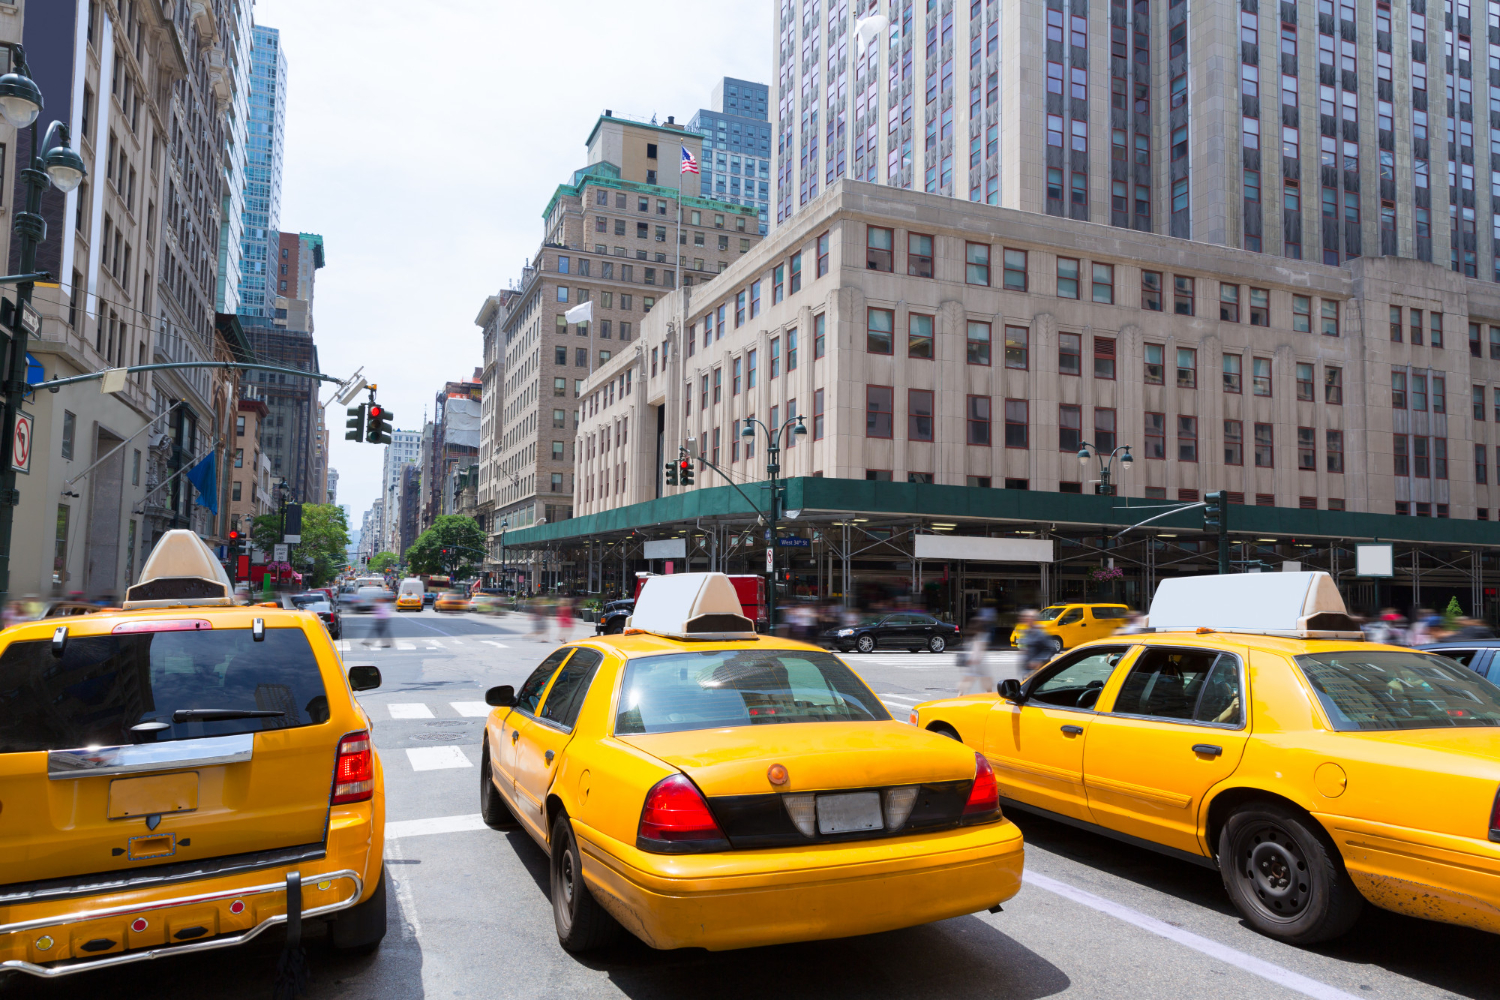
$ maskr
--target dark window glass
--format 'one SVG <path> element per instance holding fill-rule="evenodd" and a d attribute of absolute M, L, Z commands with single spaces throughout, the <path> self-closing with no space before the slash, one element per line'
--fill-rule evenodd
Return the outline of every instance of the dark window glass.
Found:
<path fill-rule="evenodd" d="M 548 692 L 546 701 L 542 706 L 540 718 L 549 720 L 565 730 L 572 729 L 597 669 L 603 658 L 596 650 L 579 648 L 558 674 L 555 682 Z"/>
<path fill-rule="evenodd" d="M 537 667 L 524 683 L 517 694 L 517 709 L 527 714 L 534 713 L 548 682 L 556 670 L 572 651 L 572 647 L 563 647 L 554 651 Z"/>
<path fill-rule="evenodd" d="M 1158 648 L 1148 648 L 1141 655 L 1126 678 L 1114 706 L 1115 713 L 1238 725 L 1241 717 L 1238 662 L 1234 657 L 1209 650 Z"/>
<path fill-rule="evenodd" d="M 1295 657 L 1336 731 L 1432 729 L 1500 726 L 1500 688 L 1458 663 L 1443 657 L 1411 651 L 1352 650 Z"/>

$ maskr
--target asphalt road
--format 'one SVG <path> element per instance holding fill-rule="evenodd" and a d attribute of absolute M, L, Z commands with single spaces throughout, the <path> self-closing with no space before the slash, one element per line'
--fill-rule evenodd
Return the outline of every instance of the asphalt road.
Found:
<path fill-rule="evenodd" d="M 525 637 L 521 621 L 425 612 L 394 618 L 395 649 L 365 650 L 368 616 L 346 617 L 346 661 L 380 665 L 385 684 L 364 697 L 387 775 L 390 932 L 377 953 L 357 959 L 328 950 L 316 926 L 309 931 L 310 998 L 498 997 L 763 998 L 978 998 L 1104 997 L 1239 998 L 1500 997 L 1494 969 L 1494 936 L 1367 909 L 1352 932 L 1337 942 L 1305 950 L 1282 945 L 1248 930 L 1227 902 L 1217 873 L 1025 815 L 1013 815 L 1027 840 L 1027 886 L 997 914 L 983 913 L 869 937 L 722 953 L 695 950 L 655 952 L 634 940 L 583 960 L 557 946 L 548 894 L 546 856 L 524 833 L 492 831 L 477 821 L 478 754 L 485 688 L 497 683 L 519 684 L 553 644 Z M 44 984 L 19 975 L 0 983 L 0 997 L 269 998 L 282 935 L 276 930 L 247 948 L 133 965 Z M 894 653 L 847 657 L 900 719 L 916 701 L 955 691 L 959 675 L 952 655 Z"/>

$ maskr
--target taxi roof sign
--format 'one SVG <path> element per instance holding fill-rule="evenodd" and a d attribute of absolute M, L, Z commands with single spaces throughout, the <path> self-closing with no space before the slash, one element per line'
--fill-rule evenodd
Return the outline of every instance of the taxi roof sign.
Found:
<path fill-rule="evenodd" d="M 722 573 L 684 573 L 649 577 L 643 586 L 626 627 L 672 638 L 719 641 L 757 638 L 753 622 L 743 615 L 738 595 L 728 576 Z"/>
<path fill-rule="evenodd" d="M 1177 631 L 1209 628 L 1216 631 L 1295 636 L 1304 638 L 1359 639 L 1364 636 L 1350 616 L 1333 579 L 1327 572 L 1293 572 L 1182 577 L 1163 580 L 1157 588 L 1147 617 L 1152 631 Z"/>
<path fill-rule="evenodd" d="M 139 583 L 128 588 L 122 607 L 126 610 L 159 607 L 194 606 L 233 606 L 233 590 L 225 570 L 210 549 L 195 532 L 185 529 L 175 529 L 165 533 L 144 564 Z"/>

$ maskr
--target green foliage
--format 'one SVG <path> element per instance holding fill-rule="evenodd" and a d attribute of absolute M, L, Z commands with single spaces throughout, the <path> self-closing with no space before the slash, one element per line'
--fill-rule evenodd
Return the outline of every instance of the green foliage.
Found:
<path fill-rule="evenodd" d="M 337 505 L 321 504 L 303 504 L 301 542 L 291 545 L 289 562 L 295 570 L 303 574 L 305 587 L 322 586 L 332 580 L 348 563 L 346 549 L 348 545 L 347 523 L 343 509 Z M 252 544 L 271 556 L 282 537 L 282 521 L 279 513 L 255 517 L 250 530 Z"/>
<path fill-rule="evenodd" d="M 1443 614 L 1446 626 L 1452 628 L 1458 619 L 1463 617 L 1463 611 L 1456 596 L 1451 598 Z"/>
<path fill-rule="evenodd" d="M 397 567 L 400 561 L 398 556 L 394 552 L 384 551 L 375 554 L 368 562 L 368 569 L 373 573 L 385 573 Z"/>
<path fill-rule="evenodd" d="M 442 574 L 462 578 L 475 574 L 484 558 L 485 535 L 475 518 L 459 515 L 442 515 L 426 530 L 406 552 L 407 570 L 413 574 Z M 442 552 L 445 547 L 449 550 L 447 556 Z"/>

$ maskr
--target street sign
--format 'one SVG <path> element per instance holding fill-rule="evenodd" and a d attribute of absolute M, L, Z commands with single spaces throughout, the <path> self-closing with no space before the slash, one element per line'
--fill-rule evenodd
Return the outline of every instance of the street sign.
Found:
<path fill-rule="evenodd" d="M 13 439 L 13 470 L 29 475 L 33 435 L 34 416 L 18 410 L 17 413 Z"/>
<path fill-rule="evenodd" d="M 810 540 L 800 537 L 783 537 L 778 540 L 779 547 L 810 547 Z"/>
<path fill-rule="evenodd" d="M 284 563 L 288 561 L 288 554 L 289 546 L 284 543 L 276 543 L 274 546 L 274 561 L 280 563 Z"/>
<path fill-rule="evenodd" d="M 768 547 L 766 550 L 766 567 L 765 572 L 769 574 L 775 572 L 774 552 L 774 548 Z"/>
<path fill-rule="evenodd" d="M 1356 576 L 1365 577 L 1394 577 L 1394 569 L 1393 546 L 1389 544 L 1360 544 L 1355 546 L 1356 552 Z"/>

